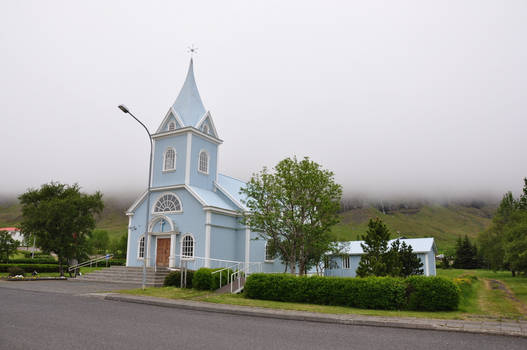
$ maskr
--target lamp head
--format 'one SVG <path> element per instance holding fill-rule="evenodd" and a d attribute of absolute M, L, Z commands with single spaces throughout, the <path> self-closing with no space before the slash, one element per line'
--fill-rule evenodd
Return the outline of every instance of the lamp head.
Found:
<path fill-rule="evenodd" d="M 124 113 L 125 113 L 129 114 L 130 112 L 126 106 L 121 104 L 121 105 L 118 106 L 119 109 Z"/>

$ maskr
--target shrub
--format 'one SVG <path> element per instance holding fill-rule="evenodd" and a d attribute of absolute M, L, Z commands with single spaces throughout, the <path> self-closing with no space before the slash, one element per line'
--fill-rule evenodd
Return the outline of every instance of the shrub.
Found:
<path fill-rule="evenodd" d="M 20 275 L 25 276 L 25 271 L 21 268 L 17 266 L 12 266 L 7 269 L 9 276 L 15 276 Z"/>
<path fill-rule="evenodd" d="M 219 268 L 217 269 L 205 268 L 201 268 L 195 272 L 193 276 L 193 288 L 200 290 L 217 290 L 220 286 L 220 273 L 212 274 L 214 272 L 223 269 Z M 222 286 L 227 284 L 229 280 L 229 276 L 234 272 L 228 269 L 221 272 L 221 284 Z"/>
<path fill-rule="evenodd" d="M 290 302 L 300 302 L 325 305 L 347 306 L 360 308 L 393 310 L 409 308 L 415 310 L 452 310 L 457 308 L 459 301 L 459 288 L 449 280 L 437 277 L 416 276 L 405 279 L 389 277 L 348 278 L 338 277 L 299 277 L 287 274 L 253 274 L 248 277 L 244 289 L 245 295 L 250 298 Z"/>
<path fill-rule="evenodd" d="M 431 311 L 448 310 L 457 310 L 459 303 L 461 290 L 455 283 L 447 279 L 440 277 L 412 276 L 406 279 L 408 300 L 408 309 L 415 310 Z"/>
<path fill-rule="evenodd" d="M 166 276 L 164 282 L 164 286 L 182 287 L 181 286 L 181 271 L 173 271 Z M 192 282 L 193 280 L 193 276 L 195 271 L 191 270 L 187 270 L 187 283 L 186 288 L 192 288 L 193 286 Z"/>
<path fill-rule="evenodd" d="M 35 271 L 35 270 L 40 273 L 45 272 L 58 272 L 59 270 L 59 265 L 57 264 L 0 264 L 0 272 L 8 272 L 9 267 L 18 267 L 24 270 L 24 271 L 31 272 Z"/>
<path fill-rule="evenodd" d="M 28 258 L 10 259 L 9 262 L 11 264 L 57 264 L 57 260 L 52 257 L 48 258 L 33 258 L 35 259 Z"/>
<path fill-rule="evenodd" d="M 315 304 L 349 306 L 363 308 L 390 309 L 400 309 L 404 307 L 406 286 L 401 278 L 383 277 L 353 278 L 329 277 L 300 277 L 284 274 L 252 274 L 248 278 L 244 288 L 246 296 L 250 298 L 294 302 L 303 302 Z"/>

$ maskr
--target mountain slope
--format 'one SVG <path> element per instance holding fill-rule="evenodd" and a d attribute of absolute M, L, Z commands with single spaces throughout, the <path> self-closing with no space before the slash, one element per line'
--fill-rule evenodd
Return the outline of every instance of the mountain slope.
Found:
<path fill-rule="evenodd" d="M 488 227 L 491 221 L 489 213 L 493 210 L 488 207 L 481 209 L 457 205 L 453 206 L 427 205 L 418 209 L 409 211 L 401 210 L 395 211 L 385 214 L 372 207 L 368 207 L 350 210 L 341 214 L 341 222 L 332 229 L 336 241 L 358 240 L 358 235 L 366 232 L 368 220 L 377 217 L 381 218 L 386 224 L 390 230 L 393 238 L 401 236 L 410 237 L 434 237 L 438 250 L 442 251 L 454 247 L 458 237 L 466 235 L 473 239 L 477 237 L 477 234 Z"/>

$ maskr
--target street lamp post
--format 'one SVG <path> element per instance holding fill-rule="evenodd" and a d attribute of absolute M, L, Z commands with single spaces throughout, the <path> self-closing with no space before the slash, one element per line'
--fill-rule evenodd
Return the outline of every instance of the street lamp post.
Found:
<path fill-rule="evenodd" d="M 150 143 L 150 147 L 149 170 L 148 177 L 147 198 L 145 226 L 144 245 L 143 267 L 142 286 L 143 291 L 146 286 L 146 265 L 147 257 L 149 256 L 148 251 L 148 224 L 149 220 L 150 200 L 151 181 L 152 171 L 152 157 L 153 143 L 151 134 L 148 129 L 139 119 L 135 117 L 125 105 L 119 105 L 118 107 L 123 113 L 128 114 L 134 118 L 145 130 L 147 132 Z"/>

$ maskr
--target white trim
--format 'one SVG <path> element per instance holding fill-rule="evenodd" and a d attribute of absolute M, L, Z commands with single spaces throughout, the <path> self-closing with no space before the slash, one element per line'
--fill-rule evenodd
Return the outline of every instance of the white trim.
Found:
<path fill-rule="evenodd" d="M 163 154 L 163 164 L 162 171 L 165 172 L 171 172 L 176 171 L 177 157 L 177 152 L 175 148 L 170 146 L 168 147 L 167 147 Z M 172 150 L 174 153 L 174 157 L 173 168 L 167 169 L 166 166 L 166 155 L 169 150 Z"/>
<path fill-rule="evenodd" d="M 194 260 L 194 259 L 196 255 L 196 241 L 194 236 L 190 233 L 185 233 L 185 234 L 181 236 L 180 243 L 180 256 L 182 260 Z M 182 255 L 183 247 L 183 242 L 185 237 L 186 237 L 189 236 L 192 238 L 193 242 L 193 253 L 192 258 L 183 258 L 183 253 Z"/>
<path fill-rule="evenodd" d="M 154 170 L 155 172 L 154 165 L 156 151 L 155 153 L 156 145 L 156 144 L 154 141 L 152 145 L 152 151 L 151 149 L 152 155 L 151 164 L 150 166 L 151 170 L 149 188 L 153 187 L 152 186 L 154 181 Z"/>
<path fill-rule="evenodd" d="M 192 133 L 188 133 L 187 135 L 186 154 L 186 159 L 185 178 L 185 185 L 189 185 L 190 183 L 190 172 L 191 158 L 192 138 Z"/>
<path fill-rule="evenodd" d="M 240 209 L 245 210 L 245 206 L 243 206 L 240 202 L 230 195 L 230 193 L 215 181 L 214 183 L 217 188 L 226 196 L 235 204 L 240 208 Z"/>
<path fill-rule="evenodd" d="M 200 136 L 209 141 L 216 144 L 222 144 L 223 140 L 214 137 L 214 136 L 206 134 L 197 129 L 193 127 L 185 127 L 183 128 L 177 129 L 173 131 L 169 132 L 168 131 L 155 134 L 152 135 L 152 139 L 159 139 L 186 133 L 186 132 L 190 132 L 198 136 Z"/>
<path fill-rule="evenodd" d="M 199 153 L 198 154 L 198 161 L 197 165 L 198 172 L 207 175 L 209 175 L 210 161 L 210 156 L 209 152 L 205 149 L 201 149 Z M 202 171 L 200 168 L 200 163 L 202 153 L 205 153 L 207 157 L 206 167 L 206 171 Z"/>
<path fill-rule="evenodd" d="M 156 132 L 156 134 L 159 133 L 163 132 L 163 128 L 168 120 L 171 113 L 174 117 L 175 120 L 179 123 L 181 127 L 184 127 L 185 126 L 176 110 L 171 106 L 167 112 Z M 177 124 L 176 126 L 176 131 L 177 129 Z"/>
<path fill-rule="evenodd" d="M 148 226 L 148 233 L 151 234 L 156 233 L 158 232 L 153 232 L 153 229 L 155 225 L 156 224 L 161 220 L 167 221 L 169 224 L 171 229 L 170 232 L 177 232 L 177 231 L 172 220 L 167 216 L 162 214 L 154 214 L 151 219 Z M 162 233 L 166 233 L 164 232 L 159 232 Z"/>
<path fill-rule="evenodd" d="M 127 215 L 132 215 L 135 213 L 133 213 L 137 208 L 141 202 L 145 199 L 148 192 L 148 190 L 145 190 L 134 203 L 127 209 L 126 214 Z"/>
<path fill-rule="evenodd" d="M 203 209 L 205 211 L 210 211 L 219 213 L 231 216 L 237 217 L 241 216 L 241 213 L 240 212 L 224 209 L 218 207 L 212 206 L 204 206 Z"/>
<path fill-rule="evenodd" d="M 267 259 L 267 252 L 268 240 L 266 240 L 264 248 L 264 263 L 274 263 L 275 259 L 270 259 L 272 260 Z"/>
<path fill-rule="evenodd" d="M 131 249 L 130 251 L 131 241 L 131 231 L 132 219 L 132 215 L 129 215 L 128 218 L 129 218 L 128 223 L 128 230 L 127 245 L 126 262 L 126 266 L 130 266 L 130 255 Z"/>
<path fill-rule="evenodd" d="M 248 264 L 249 264 L 250 260 L 250 229 L 247 227 L 246 226 L 245 233 L 245 263 Z"/>
<path fill-rule="evenodd" d="M 428 254 L 424 254 L 425 262 L 425 276 L 429 276 L 430 275 L 429 270 Z"/>
<path fill-rule="evenodd" d="M 205 267 L 210 267 L 210 260 L 211 236 L 211 225 L 210 227 L 211 221 L 211 212 L 207 210 L 205 220 L 206 227 L 205 225 L 205 259 L 206 257 Z"/>
<path fill-rule="evenodd" d="M 141 239 L 142 239 L 146 236 L 143 234 L 139 236 L 137 242 L 137 260 L 144 260 L 144 257 L 146 254 L 144 241 L 143 244 L 143 257 L 140 257 L 140 253 Z"/>
<path fill-rule="evenodd" d="M 196 129 L 201 130 L 201 125 L 208 117 L 210 126 L 211 127 L 215 137 L 217 138 L 218 136 L 217 130 L 213 121 L 212 118 L 210 111 L 207 111 L 204 115 L 199 121 L 196 125 Z"/>
<path fill-rule="evenodd" d="M 151 192 L 155 192 L 164 191 L 172 190 L 185 188 L 185 185 L 183 184 L 179 184 L 181 185 L 166 186 L 160 187 L 156 187 L 151 189 Z"/>
<path fill-rule="evenodd" d="M 152 215 L 156 215 L 161 216 L 167 214 L 176 214 L 183 213 L 183 207 L 182 202 L 178 195 L 176 193 L 167 191 L 160 194 L 158 196 L 156 200 L 152 206 L 150 212 Z M 155 208 L 161 197 L 165 196 L 166 195 L 171 195 L 175 196 L 178 201 L 180 206 L 180 210 L 173 211 L 155 212 Z"/>

